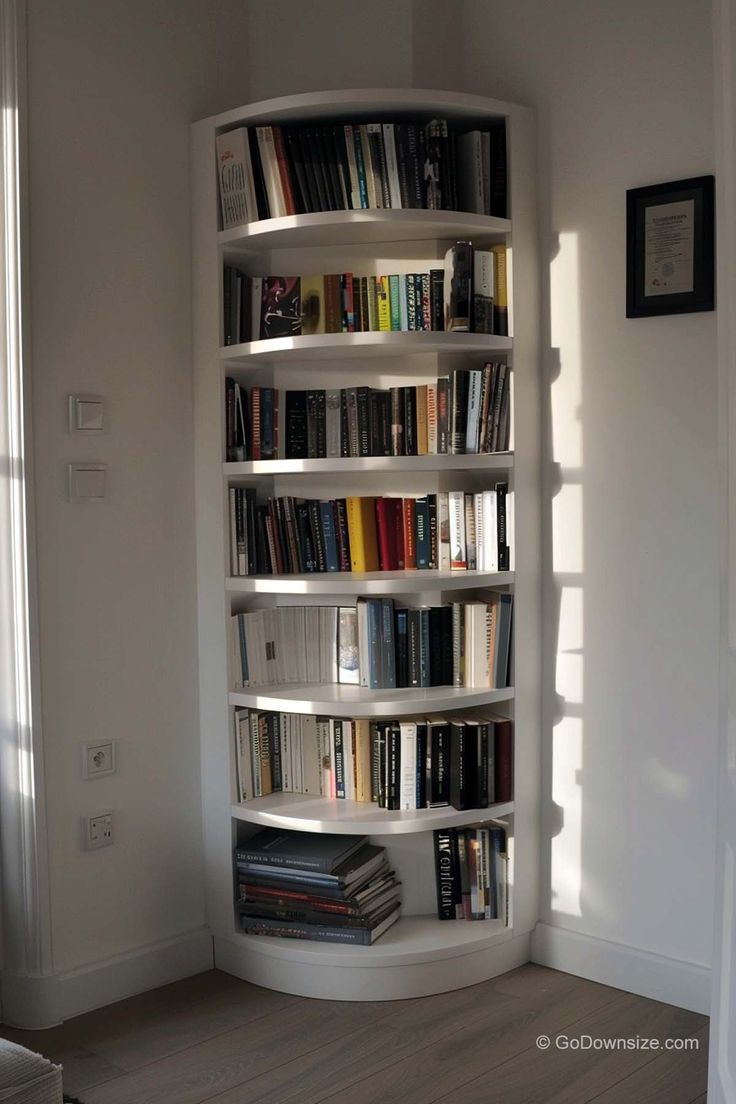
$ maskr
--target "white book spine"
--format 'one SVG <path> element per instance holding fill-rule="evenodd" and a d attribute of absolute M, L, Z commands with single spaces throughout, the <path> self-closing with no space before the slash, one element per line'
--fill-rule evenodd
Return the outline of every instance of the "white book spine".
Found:
<path fill-rule="evenodd" d="M 223 230 L 258 219 L 247 131 L 244 127 L 217 136 L 216 144 Z"/>
<path fill-rule="evenodd" d="M 301 715 L 292 714 L 291 719 L 291 730 L 293 745 L 292 758 L 294 774 L 294 788 L 295 792 L 304 793 L 303 762 L 303 750 L 302 723 L 305 718 Z"/>
<path fill-rule="evenodd" d="M 416 798 L 417 786 L 417 723 L 400 723 L 400 780 L 399 809 L 404 810 L 415 810 L 417 806 Z"/>
<path fill-rule="evenodd" d="M 247 710 L 235 711 L 236 741 L 239 801 L 243 802 L 250 800 L 254 797 L 250 741 L 249 720 Z"/>
<path fill-rule="evenodd" d="M 369 208 L 374 209 L 379 206 L 376 193 L 375 181 L 368 128 L 367 124 L 361 124 L 359 128 L 360 132 L 361 145 L 364 167 Z"/>
<path fill-rule="evenodd" d="M 368 629 L 368 613 L 366 601 L 359 601 L 357 604 L 358 626 L 358 641 L 360 686 L 365 687 L 369 687 L 369 652 Z"/>
<path fill-rule="evenodd" d="M 319 795 L 321 791 L 322 780 L 321 775 L 321 758 L 317 718 L 313 716 L 305 716 L 302 722 L 303 744 L 303 793 Z"/>
<path fill-rule="evenodd" d="M 515 571 L 515 526 L 514 503 L 515 500 L 513 490 L 508 490 L 506 497 L 506 540 L 509 547 L 509 571 Z"/>
<path fill-rule="evenodd" d="M 351 194 L 351 203 L 354 210 L 358 210 L 362 208 L 355 152 L 354 137 L 351 125 L 344 125 L 344 134 L 350 180 Z"/>
<path fill-rule="evenodd" d="M 477 570 L 477 551 L 475 525 L 474 502 L 472 493 L 465 493 L 465 522 L 466 544 L 466 557 L 468 570 Z"/>
<path fill-rule="evenodd" d="M 402 208 L 400 185 L 396 153 L 394 123 L 383 124 L 384 145 L 385 149 L 391 205 L 392 208 L 398 209 Z"/>
<path fill-rule="evenodd" d="M 438 526 L 438 534 L 439 570 L 448 572 L 451 568 L 450 511 L 448 492 L 439 492 L 437 500 Z"/>
<path fill-rule="evenodd" d="M 495 491 L 484 491 L 483 496 L 483 502 L 482 509 L 483 521 L 485 569 L 490 572 L 497 572 L 499 568 L 498 557 L 497 501 L 497 495 Z"/>
<path fill-rule="evenodd" d="M 478 453 L 478 433 L 483 373 L 479 370 L 470 370 L 469 378 L 468 405 L 466 427 L 466 453 Z"/>
<path fill-rule="evenodd" d="M 478 492 L 473 495 L 474 522 L 475 524 L 476 544 L 476 566 L 478 571 L 487 571 L 486 543 L 483 510 L 483 492 Z"/>
<path fill-rule="evenodd" d="M 465 524 L 464 491 L 451 491 L 449 495 L 449 519 L 451 570 L 467 570 L 467 561 L 465 537 Z"/>
<path fill-rule="evenodd" d="M 263 172 L 265 186 L 272 218 L 285 216 L 287 212 L 282 190 L 278 161 L 276 154 L 272 128 L 268 126 L 261 126 L 256 128 L 259 150 Z"/>

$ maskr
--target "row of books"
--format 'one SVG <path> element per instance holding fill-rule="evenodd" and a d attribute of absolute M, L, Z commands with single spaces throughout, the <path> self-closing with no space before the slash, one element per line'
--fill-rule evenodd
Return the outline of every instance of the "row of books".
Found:
<path fill-rule="evenodd" d="M 396 607 L 390 598 L 358 598 L 355 606 L 285 606 L 235 614 L 231 618 L 231 662 L 234 688 L 312 683 L 359 685 L 373 690 L 447 685 L 470 688 L 502 688 L 508 685 L 513 597 L 509 592 L 484 590 L 479 600 L 416 608 Z"/>
<path fill-rule="evenodd" d="M 483 129 L 460 132 L 441 118 L 427 122 L 398 122 L 323 124 L 238 128 L 217 136 L 216 145 L 223 229 L 251 221 L 309 212 L 381 208 L 446 209 L 506 217 L 507 169 L 505 123 L 501 120 Z"/>
<path fill-rule="evenodd" d="M 234 713 L 238 791 L 241 803 L 276 792 L 319 795 L 333 799 L 372 802 L 389 810 L 412 810 L 450 806 L 459 810 L 478 808 L 512 800 L 513 721 L 490 712 L 465 714 L 461 717 L 418 717 L 399 721 L 338 718 L 240 708 Z"/>
<path fill-rule="evenodd" d="M 507 261 L 505 245 L 497 245 L 488 250 L 474 250 L 470 242 L 458 242 L 445 253 L 444 266 L 420 273 L 383 275 L 363 275 L 351 274 L 250 276 L 231 264 L 223 267 L 223 308 L 224 342 L 226 346 L 257 340 L 329 333 L 439 331 L 508 335 Z"/>
<path fill-rule="evenodd" d="M 328 389 L 288 390 L 283 393 L 274 388 L 257 386 L 249 390 L 228 376 L 225 393 L 226 459 L 230 462 L 279 458 L 280 452 L 280 406 L 283 397 L 285 429 L 285 459 L 492 453 L 509 449 L 512 373 L 508 364 L 488 362 L 478 369 L 458 368 L 430 383 L 380 389 L 367 386 Z"/>
<path fill-rule="evenodd" d="M 301 499 L 290 496 L 269 497 L 267 504 L 258 503 L 255 489 L 248 487 L 229 488 L 231 575 L 236 576 L 337 572 L 368 572 L 418 569 L 497 572 L 510 570 L 507 505 L 509 499 L 507 482 L 498 482 L 493 489 L 480 492 L 440 492 L 414 497 L 350 497 L 330 500 Z"/>
<path fill-rule="evenodd" d="M 400 884 L 390 868 L 385 849 L 371 844 L 365 836 L 294 832 L 268 828 L 258 832 L 235 850 L 235 870 L 238 886 L 237 909 L 242 930 L 250 934 L 370 946 L 400 917 Z"/>
<path fill-rule="evenodd" d="M 450 828 L 435 830 L 434 839 L 438 918 L 443 921 L 459 919 L 471 921 L 499 919 L 508 926 L 508 849 L 505 829 L 497 824 L 459 829 Z"/>

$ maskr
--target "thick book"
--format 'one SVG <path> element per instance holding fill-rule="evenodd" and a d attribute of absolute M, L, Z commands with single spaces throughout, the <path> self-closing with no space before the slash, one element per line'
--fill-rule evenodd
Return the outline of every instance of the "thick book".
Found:
<path fill-rule="evenodd" d="M 246 934 L 263 935 L 356 945 L 371 945 L 400 917 L 400 908 L 396 908 L 383 918 L 372 928 L 365 927 L 359 928 L 311 924 L 305 924 L 262 918 L 241 917 L 241 928 Z"/>
<path fill-rule="evenodd" d="M 437 915 L 440 920 L 454 920 L 456 916 L 456 900 L 460 899 L 460 890 L 458 874 L 455 864 L 453 854 L 452 838 L 454 830 L 450 828 L 445 828 L 434 831 L 435 864 L 437 892 Z"/>
<path fill-rule="evenodd" d="M 347 507 L 347 517 L 352 570 L 359 572 L 377 571 L 379 567 L 375 512 L 375 498 L 350 496 L 346 499 Z"/>
<path fill-rule="evenodd" d="M 470 242 L 458 242 L 446 252 L 444 262 L 444 330 L 449 331 L 466 332 L 470 330 L 472 304 L 473 250 Z"/>
<path fill-rule="evenodd" d="M 260 336 L 264 339 L 292 336 L 301 334 L 301 286 L 299 277 L 268 276 L 263 279 L 262 290 Z"/>
<path fill-rule="evenodd" d="M 366 844 L 366 836 L 336 836 L 320 833 L 293 832 L 274 828 L 266 828 L 257 833 L 235 852 L 236 862 L 278 867 L 282 866 L 328 874 L 332 874 Z"/>
<path fill-rule="evenodd" d="M 239 128 L 217 136 L 216 145 L 222 220 L 222 228 L 227 229 L 251 221 L 255 221 L 259 218 L 252 168 L 248 132 L 246 128 Z"/>

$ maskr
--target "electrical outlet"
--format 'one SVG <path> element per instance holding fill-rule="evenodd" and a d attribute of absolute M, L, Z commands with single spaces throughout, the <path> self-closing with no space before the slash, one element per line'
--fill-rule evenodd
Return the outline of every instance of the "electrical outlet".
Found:
<path fill-rule="evenodd" d="M 115 741 L 107 741 L 98 743 L 82 744 L 82 778 L 89 779 L 115 774 Z"/>
<path fill-rule="evenodd" d="M 105 813 L 83 818 L 83 828 L 85 849 L 91 850 L 113 845 L 113 813 Z"/>

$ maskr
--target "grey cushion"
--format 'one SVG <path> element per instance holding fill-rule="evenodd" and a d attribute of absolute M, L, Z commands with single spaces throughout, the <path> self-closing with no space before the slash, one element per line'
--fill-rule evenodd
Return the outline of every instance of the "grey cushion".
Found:
<path fill-rule="evenodd" d="M 63 1099 L 62 1086 L 62 1069 L 45 1058 L 21 1046 L 0 1038 L 0 1102 L 12 1102 L 12 1104 L 62 1104 Z"/>

